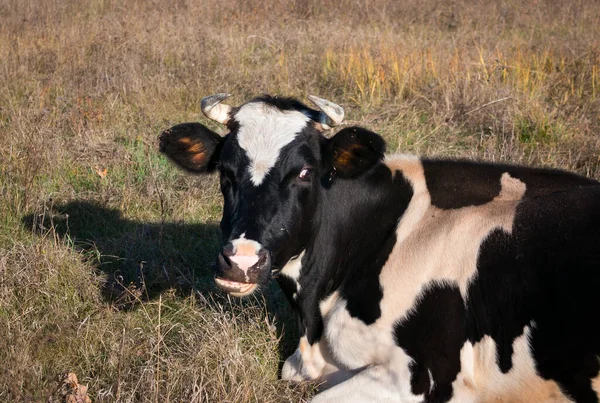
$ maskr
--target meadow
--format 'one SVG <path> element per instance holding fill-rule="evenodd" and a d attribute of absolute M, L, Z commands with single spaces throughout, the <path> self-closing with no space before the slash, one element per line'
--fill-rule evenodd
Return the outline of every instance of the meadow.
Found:
<path fill-rule="evenodd" d="M 229 299 L 212 286 L 212 269 L 220 239 L 218 228 L 221 206 L 216 176 L 191 176 L 179 170 L 158 153 L 157 139 L 160 131 L 180 122 L 199 121 L 216 130 L 224 130 L 200 115 L 200 98 L 218 92 L 232 92 L 231 103 L 236 105 L 263 93 L 293 96 L 305 101 L 308 94 L 324 97 L 345 107 L 348 125 L 362 125 L 385 136 L 389 151 L 422 155 L 471 158 L 568 169 L 600 180 L 600 2 L 581 0 L 442 1 L 276 0 L 263 3 L 240 0 L 84 0 L 0 0 L 0 367 L 0 402 L 64 402 L 64 376 L 74 372 L 94 402 L 280 402 L 309 400 L 315 385 L 294 385 L 278 380 L 278 368 L 296 344 L 294 317 L 274 284 L 245 300 Z"/>

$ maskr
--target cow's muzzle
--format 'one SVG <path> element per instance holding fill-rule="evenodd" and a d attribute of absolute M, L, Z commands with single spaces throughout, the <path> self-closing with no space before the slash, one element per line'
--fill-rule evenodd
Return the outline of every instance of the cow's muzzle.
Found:
<path fill-rule="evenodd" d="M 231 295 L 240 297 L 251 294 L 259 285 L 267 282 L 270 276 L 271 262 L 270 253 L 255 241 L 240 239 L 225 244 L 218 256 L 217 263 L 217 274 L 215 278 L 216 285 Z"/>

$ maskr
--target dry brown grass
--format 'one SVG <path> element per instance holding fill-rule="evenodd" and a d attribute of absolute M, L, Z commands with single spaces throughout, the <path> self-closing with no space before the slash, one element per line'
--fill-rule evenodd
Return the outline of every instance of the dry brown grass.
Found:
<path fill-rule="evenodd" d="M 55 399 L 65 373 L 75 372 L 94 401 L 298 401 L 311 395 L 310 386 L 295 389 L 277 379 L 277 366 L 294 341 L 290 315 L 273 287 L 260 298 L 233 302 L 212 291 L 210 268 L 219 239 L 216 225 L 221 209 L 215 178 L 189 177 L 173 168 L 156 151 L 156 135 L 171 124 L 199 119 L 215 128 L 199 116 L 199 100 L 207 94 L 224 91 L 233 93 L 235 103 L 264 92 L 301 97 L 313 92 L 346 106 L 349 123 L 359 123 L 385 135 L 391 151 L 469 157 L 560 167 L 600 178 L 600 8 L 596 2 L 560 0 L 449 2 L 439 0 L 388 2 L 282 0 L 261 4 L 239 0 L 175 1 L 59 0 L 0 0 L 0 340 L 0 401 L 39 401 Z"/>

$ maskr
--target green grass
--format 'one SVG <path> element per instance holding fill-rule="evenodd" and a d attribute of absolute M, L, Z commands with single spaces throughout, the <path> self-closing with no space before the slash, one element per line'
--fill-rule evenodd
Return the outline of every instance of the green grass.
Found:
<path fill-rule="evenodd" d="M 268 13 L 250 1 L 162 2 L 95 0 L 86 2 L 41 0 L 33 2 L 0 1 L 0 323 L 0 360 L 6 364 L 0 372 L 0 401 L 61 401 L 57 391 L 64 373 L 75 372 L 95 402 L 231 401 L 244 402 L 300 401 L 313 395 L 311 384 L 297 387 L 278 380 L 278 368 L 296 344 L 294 318 L 274 283 L 249 300 L 229 299 L 214 289 L 211 269 L 219 243 L 220 196 L 215 176 L 190 176 L 174 168 L 157 150 L 159 132 L 180 122 L 199 121 L 220 132 L 223 128 L 199 115 L 200 98 L 216 92 L 231 92 L 234 106 L 263 92 L 306 98 L 307 93 L 325 97 L 346 107 L 347 124 L 359 124 L 384 135 L 390 152 L 483 159 L 564 168 L 600 179 L 600 59 L 597 39 L 600 35 L 600 8 L 586 1 L 492 2 L 360 2 L 272 1 Z"/>

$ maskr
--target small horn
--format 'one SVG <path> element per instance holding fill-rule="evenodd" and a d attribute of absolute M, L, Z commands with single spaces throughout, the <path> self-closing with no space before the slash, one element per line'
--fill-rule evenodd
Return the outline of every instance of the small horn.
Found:
<path fill-rule="evenodd" d="M 201 101 L 201 109 L 205 116 L 209 118 L 222 124 L 226 124 L 229 120 L 232 107 L 228 105 L 219 103 L 232 95 L 225 93 L 219 93 L 203 98 Z"/>
<path fill-rule="evenodd" d="M 345 113 L 342 107 L 334 103 L 324 99 L 317 97 L 313 95 L 309 95 L 308 99 L 318 107 L 322 111 L 321 115 L 321 119 L 320 123 L 328 128 L 334 127 L 340 125 L 344 118 Z"/>

